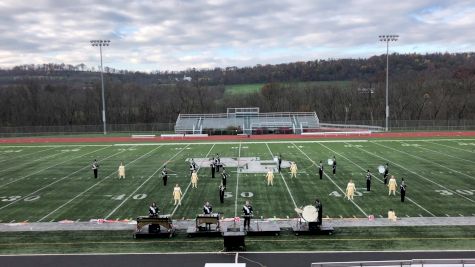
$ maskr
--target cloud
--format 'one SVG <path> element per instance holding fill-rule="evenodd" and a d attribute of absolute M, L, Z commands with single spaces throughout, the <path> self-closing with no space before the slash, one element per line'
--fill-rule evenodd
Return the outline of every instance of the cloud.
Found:
<path fill-rule="evenodd" d="M 104 49 L 104 61 L 107 66 L 124 69 L 139 70 L 180 70 L 190 68 L 206 68 L 262 64 L 345 57 L 365 57 L 386 52 L 383 45 L 378 40 L 377 35 L 393 33 L 401 36 L 399 41 L 391 46 L 391 51 L 408 52 L 474 51 L 475 37 L 471 33 L 475 27 L 475 2 L 462 0 L 446 1 L 441 0 L 397 1 L 382 0 L 302 1 L 283 0 L 279 1 L 265 0 L 167 0 L 161 1 L 89 0 L 65 1 L 43 0 L 33 2 L 24 0 L 3 0 L 0 4 L 0 67 L 31 63 L 38 64 L 50 62 L 73 64 L 84 63 L 91 66 L 98 66 L 98 49 L 90 46 L 89 39 L 111 39 L 111 46 Z"/>

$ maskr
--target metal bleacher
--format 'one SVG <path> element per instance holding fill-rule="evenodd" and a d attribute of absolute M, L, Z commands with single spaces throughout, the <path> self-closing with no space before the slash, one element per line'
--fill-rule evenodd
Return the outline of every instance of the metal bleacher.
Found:
<path fill-rule="evenodd" d="M 292 129 L 293 133 L 298 134 L 302 133 L 305 129 L 315 129 L 319 128 L 319 119 L 315 112 L 282 112 L 260 113 L 258 108 L 228 108 L 226 113 L 208 114 L 179 114 L 175 126 L 175 133 L 180 134 L 202 134 L 204 130 L 208 129 L 221 130 L 232 128 L 240 129 L 243 134 L 251 134 L 255 131 L 261 129 L 274 129 L 285 128 Z"/>

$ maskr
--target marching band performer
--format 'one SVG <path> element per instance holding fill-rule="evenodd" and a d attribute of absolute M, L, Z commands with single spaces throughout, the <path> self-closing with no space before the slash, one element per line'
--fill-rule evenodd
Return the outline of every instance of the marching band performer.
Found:
<path fill-rule="evenodd" d="M 333 158 L 332 171 L 334 176 L 336 173 L 336 167 L 337 165 L 335 155 Z"/>
<path fill-rule="evenodd" d="M 224 203 L 225 187 L 222 183 L 221 183 L 218 189 L 219 189 L 219 193 L 220 203 Z"/>
<path fill-rule="evenodd" d="M 193 188 L 197 188 L 198 176 L 196 172 L 196 170 L 194 170 L 191 176 L 192 189 Z"/>
<path fill-rule="evenodd" d="M 212 207 L 208 201 L 206 201 L 204 206 L 203 207 L 203 214 L 211 214 L 212 212 Z"/>
<path fill-rule="evenodd" d="M 221 165 L 220 158 L 219 154 L 217 152 L 215 160 L 216 167 L 216 171 L 219 172 L 219 169 Z"/>
<path fill-rule="evenodd" d="M 403 177 L 400 185 L 400 188 L 401 202 L 404 202 L 405 198 L 406 190 L 406 185 L 404 179 Z"/>
<path fill-rule="evenodd" d="M 176 184 L 174 188 L 173 195 L 174 201 L 174 205 L 181 205 L 181 200 L 182 192 L 180 186 L 179 188 L 179 184 Z"/>
<path fill-rule="evenodd" d="M 149 217 L 158 217 L 158 213 L 160 212 L 158 207 L 157 206 L 155 202 L 152 202 L 151 206 L 149 208 Z"/>
<path fill-rule="evenodd" d="M 95 158 L 92 164 L 92 168 L 94 176 L 94 178 L 98 178 L 98 171 L 99 165 L 96 159 Z"/>
<path fill-rule="evenodd" d="M 394 176 L 395 175 L 392 175 L 389 181 L 388 185 L 389 189 L 389 194 L 387 195 L 391 195 L 391 191 L 392 192 L 394 196 L 396 191 L 397 185 L 396 180 Z"/>
<path fill-rule="evenodd" d="M 249 202 L 250 201 L 246 201 L 244 206 L 242 210 L 244 219 L 244 228 L 245 230 L 247 225 L 248 231 L 250 228 L 250 221 L 253 214 L 253 209 Z"/>
<path fill-rule="evenodd" d="M 272 169 L 270 168 L 267 173 L 266 176 L 267 180 L 267 184 L 269 187 L 269 185 L 273 186 L 273 181 L 274 175 Z"/>
<path fill-rule="evenodd" d="M 384 184 L 386 185 L 388 181 L 387 179 L 389 171 L 388 164 L 387 162 L 385 166 L 384 177 L 383 175 L 384 180 Z"/>
<path fill-rule="evenodd" d="M 323 208 L 322 204 L 319 199 L 316 199 L 315 204 L 315 208 L 317 209 L 318 213 L 318 221 L 317 223 L 318 225 L 322 225 L 322 216 Z"/>
<path fill-rule="evenodd" d="M 191 174 L 198 169 L 197 168 L 195 161 L 194 163 L 194 159 L 191 159 L 190 166 L 190 174 Z"/>
<path fill-rule="evenodd" d="M 281 168 L 282 160 L 281 154 L 279 154 L 278 159 L 278 168 L 279 174 L 281 172 Z"/>
<path fill-rule="evenodd" d="M 348 199 L 349 200 L 353 200 L 354 194 L 356 190 L 355 184 L 353 183 L 352 179 L 350 179 L 347 185 L 346 191 L 346 195 Z"/>
<path fill-rule="evenodd" d="M 168 171 L 165 165 L 164 168 L 163 168 L 161 173 L 163 182 L 164 187 L 165 186 L 167 185 L 168 175 Z"/>
<path fill-rule="evenodd" d="M 322 179 L 323 175 L 323 164 L 321 160 L 320 162 L 319 169 L 318 170 L 320 179 Z"/>
<path fill-rule="evenodd" d="M 215 178 L 216 167 L 215 160 L 216 159 L 212 158 L 210 166 L 211 168 L 211 172 L 212 178 Z"/>
<path fill-rule="evenodd" d="M 226 183 L 228 176 L 228 175 L 224 167 L 222 169 L 221 177 L 222 175 L 222 180 L 221 184 L 222 183 L 224 187 L 226 187 Z"/>
<path fill-rule="evenodd" d="M 294 162 L 292 162 L 290 168 L 291 174 L 291 178 L 295 178 L 294 177 L 296 178 L 298 168 L 297 167 L 296 163 Z"/>
<path fill-rule="evenodd" d="M 370 191 L 371 187 L 371 181 L 372 175 L 369 169 L 367 170 L 366 179 L 366 185 L 367 191 Z"/>
<path fill-rule="evenodd" d="M 119 180 L 120 178 L 124 178 L 125 180 L 125 167 L 122 161 L 121 161 L 120 165 L 118 169 L 118 176 Z"/>

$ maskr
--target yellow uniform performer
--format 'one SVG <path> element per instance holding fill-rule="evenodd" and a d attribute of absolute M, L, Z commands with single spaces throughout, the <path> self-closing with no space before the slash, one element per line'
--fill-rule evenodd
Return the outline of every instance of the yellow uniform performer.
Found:
<path fill-rule="evenodd" d="M 397 185 L 396 180 L 394 176 L 391 176 L 391 177 L 388 184 L 389 190 L 389 194 L 387 195 L 391 195 L 391 191 L 392 192 L 394 196 L 396 191 Z"/>
<path fill-rule="evenodd" d="M 193 172 L 191 176 L 192 189 L 193 188 L 197 188 L 198 176 L 196 172 Z"/>
<path fill-rule="evenodd" d="M 118 169 L 118 175 L 119 179 L 121 178 L 125 178 L 125 167 L 121 162 L 121 164 Z"/>
<path fill-rule="evenodd" d="M 354 184 L 352 180 L 351 179 L 347 185 L 346 192 L 347 199 L 348 197 L 349 201 L 350 199 L 353 200 L 354 194 L 356 190 L 355 184 Z"/>
<path fill-rule="evenodd" d="M 391 221 L 396 221 L 397 219 L 397 217 L 394 210 L 389 210 L 388 213 L 388 219 Z"/>
<path fill-rule="evenodd" d="M 291 174 L 291 178 L 295 178 L 294 177 L 296 178 L 298 168 L 297 170 L 297 166 L 296 163 L 292 162 L 291 166 L 290 167 Z"/>
<path fill-rule="evenodd" d="M 176 186 L 174 188 L 173 195 L 174 201 L 174 205 L 181 205 L 181 201 L 182 193 L 181 189 L 177 183 Z"/>
<path fill-rule="evenodd" d="M 273 186 L 273 181 L 274 175 L 272 171 L 273 170 L 269 170 L 267 174 L 266 173 L 267 183 L 268 186 L 271 185 Z"/>

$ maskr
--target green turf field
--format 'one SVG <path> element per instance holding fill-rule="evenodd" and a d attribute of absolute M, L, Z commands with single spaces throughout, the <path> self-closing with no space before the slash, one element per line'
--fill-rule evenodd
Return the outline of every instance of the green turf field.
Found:
<path fill-rule="evenodd" d="M 312 204 L 317 197 L 323 201 L 324 215 L 333 218 L 365 217 L 372 214 L 376 217 L 386 216 L 388 208 L 395 209 L 399 217 L 470 216 L 475 216 L 475 138 L 458 139 L 426 139 L 354 141 L 349 140 L 297 141 L 198 143 L 181 144 L 177 143 L 117 145 L 112 144 L 0 146 L 0 222 L 44 222 L 64 220 L 87 221 L 100 218 L 117 219 L 128 219 L 147 214 L 148 205 L 153 201 L 157 202 L 163 214 L 172 214 L 174 219 L 193 218 L 200 212 L 204 201 L 209 200 L 217 211 L 224 213 L 224 217 L 233 217 L 241 214 L 241 207 L 245 200 L 251 200 L 257 217 L 272 218 L 297 217 L 294 208 Z M 199 170 L 198 189 L 191 189 L 187 158 L 209 158 L 217 153 L 224 159 L 240 161 L 248 157 L 258 157 L 257 161 L 272 160 L 275 155 L 281 154 L 283 159 L 296 162 L 299 168 L 298 177 L 291 180 L 287 169 L 275 175 L 273 187 L 268 187 L 264 180 L 265 173 L 249 173 L 237 172 L 237 168 L 227 167 L 229 174 L 225 204 L 218 204 L 218 187 L 220 179 L 210 179 L 210 169 L 204 167 Z M 388 161 L 390 172 L 398 178 L 404 177 L 407 184 L 407 198 L 405 203 L 401 203 L 398 195 L 389 197 L 387 188 L 381 183 L 382 175 L 378 174 L 377 167 Z M 330 166 L 325 165 L 325 177 L 319 181 L 315 164 L 322 159 L 325 163 L 332 155 L 336 156 L 338 167 L 336 176 L 332 176 Z M 344 199 L 343 192 L 350 177 L 354 180 L 358 189 L 354 202 Z M 174 206 L 172 198 L 173 185 L 179 183 L 184 194 L 181 206 Z M 365 170 L 369 168 L 375 176 L 370 194 L 365 192 Z M 164 164 L 172 171 L 166 187 L 162 185 L 160 172 Z M 94 180 L 90 166 L 94 157 L 100 161 L 99 178 Z M 117 168 L 121 160 L 126 164 L 126 179 L 117 180 Z"/>
<path fill-rule="evenodd" d="M 231 95 L 238 94 L 245 94 L 254 93 L 260 91 L 262 87 L 266 83 L 254 83 L 252 84 L 234 84 L 225 86 L 225 94 Z M 287 85 L 298 88 L 302 88 L 306 86 L 321 86 L 319 87 L 333 86 L 343 88 L 349 87 L 351 82 L 352 81 L 310 81 L 306 82 L 301 82 L 281 83 L 278 84 Z"/>

